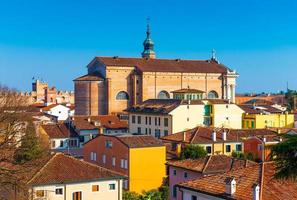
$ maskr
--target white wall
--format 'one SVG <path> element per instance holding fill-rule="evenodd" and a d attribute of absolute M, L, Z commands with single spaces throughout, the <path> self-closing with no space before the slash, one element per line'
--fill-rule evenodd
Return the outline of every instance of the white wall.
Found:
<path fill-rule="evenodd" d="M 176 133 L 179 132 L 199 126 L 203 126 L 204 116 L 204 105 L 181 105 L 169 113 L 172 115 L 172 133 Z"/>
<path fill-rule="evenodd" d="M 68 113 L 70 109 L 67 107 L 62 105 L 58 105 L 50 109 L 50 111 L 46 111 L 45 113 L 59 117 L 58 118 L 58 120 L 66 120 L 68 118 L 69 114 L 70 113 Z M 71 116 L 71 113 L 70 114 Z"/>
<path fill-rule="evenodd" d="M 38 199 L 35 194 L 36 189 L 37 190 L 45 190 L 45 198 L 42 200 L 64 200 L 65 190 L 66 192 L 66 200 L 72 200 L 73 196 L 73 193 L 76 192 L 81 191 L 82 193 L 82 200 L 104 199 L 109 200 L 121 200 L 122 198 L 122 180 L 118 181 L 119 180 L 105 180 L 103 181 L 97 181 L 81 183 L 75 183 L 63 185 L 59 184 L 56 185 L 38 186 L 33 187 L 33 199 L 36 200 Z M 63 195 L 56 195 L 55 192 L 56 188 L 63 188 Z M 92 192 L 92 185 L 99 185 L 99 191 L 97 192 Z M 109 184 L 114 184 L 112 183 L 116 184 L 116 186 L 115 190 L 109 190 Z"/>
<path fill-rule="evenodd" d="M 224 198 L 220 198 L 212 196 L 211 196 L 197 192 L 192 191 L 188 190 L 182 188 L 181 190 L 183 191 L 183 200 L 192 200 L 192 195 L 197 197 L 197 200 L 220 200 Z"/>
<path fill-rule="evenodd" d="M 244 112 L 240 107 L 235 104 L 213 104 L 213 110 L 214 114 L 213 119 L 214 127 L 221 127 L 223 126 L 227 128 L 240 129 L 242 128 L 242 115 Z"/>

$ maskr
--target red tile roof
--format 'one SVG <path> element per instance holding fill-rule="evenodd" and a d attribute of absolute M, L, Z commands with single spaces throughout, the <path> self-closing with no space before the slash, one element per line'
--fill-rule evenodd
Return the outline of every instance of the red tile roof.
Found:
<path fill-rule="evenodd" d="M 82 130 L 86 129 L 85 130 L 97 129 L 101 127 L 109 129 L 127 129 L 128 127 L 128 122 L 126 121 L 121 120 L 115 115 L 100 115 L 98 116 L 74 116 L 73 119 L 73 123 L 76 129 Z M 99 122 L 98 126 L 97 124 L 96 126 L 96 122 Z"/>
<path fill-rule="evenodd" d="M 195 159 L 190 159 L 170 161 L 167 162 L 167 165 L 185 169 L 198 172 L 205 174 L 211 174 L 216 173 L 225 172 L 229 171 L 233 169 L 237 169 L 242 167 L 246 167 L 251 165 L 255 165 L 256 163 L 251 161 L 238 159 L 235 159 L 231 157 L 224 155 L 214 155 L 212 156 L 208 156 L 203 158 Z"/>
<path fill-rule="evenodd" d="M 278 181 L 273 178 L 275 171 L 275 167 L 274 163 L 270 162 L 237 169 L 229 171 L 222 174 L 207 176 L 203 177 L 199 179 L 189 181 L 178 184 L 179 187 L 206 194 L 217 197 L 232 199 L 248 200 L 253 199 L 253 187 L 256 183 L 260 186 L 260 190 L 262 195 L 262 200 L 278 200 L 283 199 L 290 200 L 297 199 L 297 184 L 287 180 Z M 230 177 L 234 178 L 236 182 L 236 192 L 231 196 L 225 193 L 226 184 L 225 181 L 226 179 L 230 179 Z"/>
<path fill-rule="evenodd" d="M 221 128 L 201 127 L 196 127 L 196 128 L 181 132 L 172 134 L 161 138 L 164 142 L 168 141 L 195 144 L 203 144 L 214 143 L 219 143 L 223 142 L 223 132 L 226 131 L 226 141 L 224 142 L 240 142 L 244 138 L 252 136 L 257 136 L 276 135 L 277 133 L 269 129 L 225 129 Z M 212 134 L 215 130 L 216 134 L 216 141 L 214 142 L 212 138 Z"/>
<path fill-rule="evenodd" d="M 176 108 L 181 105 L 186 105 L 190 103 L 190 105 L 203 105 L 203 102 L 200 100 L 194 100 L 188 101 L 188 100 L 168 99 L 148 99 L 140 104 L 133 106 L 126 110 L 127 112 L 136 113 L 150 113 L 167 114 L 169 113 Z"/>
<path fill-rule="evenodd" d="M 48 106 L 42 108 L 42 111 L 49 111 L 53 108 L 57 106 L 59 104 L 52 104 Z"/>
<path fill-rule="evenodd" d="M 102 77 L 102 76 L 98 74 L 88 74 L 83 76 L 82 76 L 75 79 L 73 80 L 76 81 L 102 81 L 105 79 L 103 78 Z"/>
<path fill-rule="evenodd" d="M 181 89 L 172 91 L 170 92 L 172 93 L 205 93 L 205 91 L 194 89 L 186 88 Z"/>
<path fill-rule="evenodd" d="M 28 182 L 29 185 L 37 185 L 56 184 L 71 183 L 92 181 L 96 180 L 105 179 L 110 179 L 110 180 L 114 179 L 125 178 L 118 173 L 112 171 L 89 163 L 84 161 L 79 160 L 69 156 L 59 153 L 57 153 L 50 158 L 37 173 L 35 173 L 33 177 Z"/>
<path fill-rule="evenodd" d="M 212 61 L 204 60 L 206 61 L 200 60 L 191 60 L 169 59 L 154 59 L 134 58 L 130 58 L 108 57 L 96 57 L 95 60 L 100 62 L 108 66 L 118 66 L 135 67 L 139 70 L 143 72 L 178 72 L 201 73 L 227 73 L 227 67 Z M 94 62 L 92 60 L 91 64 Z"/>
<path fill-rule="evenodd" d="M 77 133 L 71 128 L 70 127 L 70 131 L 67 125 L 65 124 L 49 124 L 45 125 L 41 125 L 41 127 L 46 133 L 49 137 L 50 138 L 68 138 L 70 134 L 70 137 L 78 137 Z"/>
<path fill-rule="evenodd" d="M 126 145 L 130 148 L 136 148 L 151 147 L 155 147 L 164 146 L 162 142 L 154 137 L 149 135 L 117 135 L 119 136 L 114 136 Z M 111 136 L 108 137 L 113 137 L 113 136 Z"/>
<path fill-rule="evenodd" d="M 261 105 L 257 106 L 251 105 L 239 105 L 239 107 L 247 113 L 252 114 L 257 114 L 266 113 L 264 112 L 269 113 L 283 113 L 283 111 L 272 106 L 268 105 Z"/>

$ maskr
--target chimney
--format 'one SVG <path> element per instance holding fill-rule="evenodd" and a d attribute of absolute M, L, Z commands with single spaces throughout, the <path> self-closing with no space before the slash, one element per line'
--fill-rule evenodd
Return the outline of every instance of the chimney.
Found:
<path fill-rule="evenodd" d="M 222 134 L 222 137 L 223 141 L 226 141 L 227 133 L 225 129 Z"/>
<path fill-rule="evenodd" d="M 267 140 L 266 137 L 263 137 L 263 141 L 265 144 Z"/>
<path fill-rule="evenodd" d="M 229 178 L 226 178 L 225 182 L 226 184 L 225 191 L 226 189 L 225 193 L 229 195 L 233 195 L 236 191 L 236 183 L 235 178 L 231 177 L 227 177 Z"/>
<path fill-rule="evenodd" d="M 212 139 L 215 143 L 216 139 L 216 134 L 215 130 L 212 134 Z"/>
<path fill-rule="evenodd" d="M 183 141 L 186 141 L 186 132 L 183 132 Z"/>
<path fill-rule="evenodd" d="M 253 189 L 253 200 L 260 200 L 260 186 L 258 184 L 254 184 Z"/>
<path fill-rule="evenodd" d="M 88 122 L 90 123 L 91 122 L 91 118 L 89 116 L 88 118 Z"/>

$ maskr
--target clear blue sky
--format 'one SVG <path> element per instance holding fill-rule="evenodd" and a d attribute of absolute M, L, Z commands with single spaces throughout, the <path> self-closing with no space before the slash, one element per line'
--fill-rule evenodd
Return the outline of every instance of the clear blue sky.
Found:
<path fill-rule="evenodd" d="M 155 50 L 158 58 L 208 59 L 212 48 L 217 49 L 217 56 L 221 62 L 240 73 L 237 92 L 255 92 L 285 90 L 287 80 L 291 89 L 297 89 L 296 69 L 297 47 L 297 1 L 291 0 L 195 0 L 191 1 L 181 0 L 152 0 L 148 1 L 136 0 L 124 0 L 120 1 L 110 0 L 103 1 L 97 0 L 25 0 L 21 1 L 9 0 L 5 1 L 0 0 L 0 83 L 22 90 L 31 90 L 31 77 L 41 77 L 52 85 L 56 85 L 59 89 L 68 90 L 73 89 L 73 79 L 86 73 L 86 66 L 94 56 L 122 56 L 139 57 L 142 50 L 142 43 L 145 37 L 146 17 L 151 16 L 152 37 L 155 43 Z"/>

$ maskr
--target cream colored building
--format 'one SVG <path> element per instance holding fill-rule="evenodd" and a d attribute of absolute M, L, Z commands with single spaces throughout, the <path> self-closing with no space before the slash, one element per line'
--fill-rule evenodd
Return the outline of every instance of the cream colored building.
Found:
<path fill-rule="evenodd" d="M 31 197 L 30 199 L 37 200 L 93 200 L 97 199 L 120 200 L 122 199 L 122 181 L 124 176 L 109 170 L 74 158 L 60 153 L 59 153 L 52 156 L 41 168 L 41 169 L 34 173 L 31 179 L 27 183 Z"/>
<path fill-rule="evenodd" d="M 222 127 L 238 129 L 242 128 L 242 115 L 244 112 L 240 107 L 225 100 L 214 99 L 204 100 L 197 99 L 193 100 L 171 99 L 150 99 L 138 105 L 134 106 L 127 110 L 129 113 L 129 129 L 130 133 L 146 134 L 154 136 L 158 138 L 171 134 L 187 130 L 199 126 Z"/>

